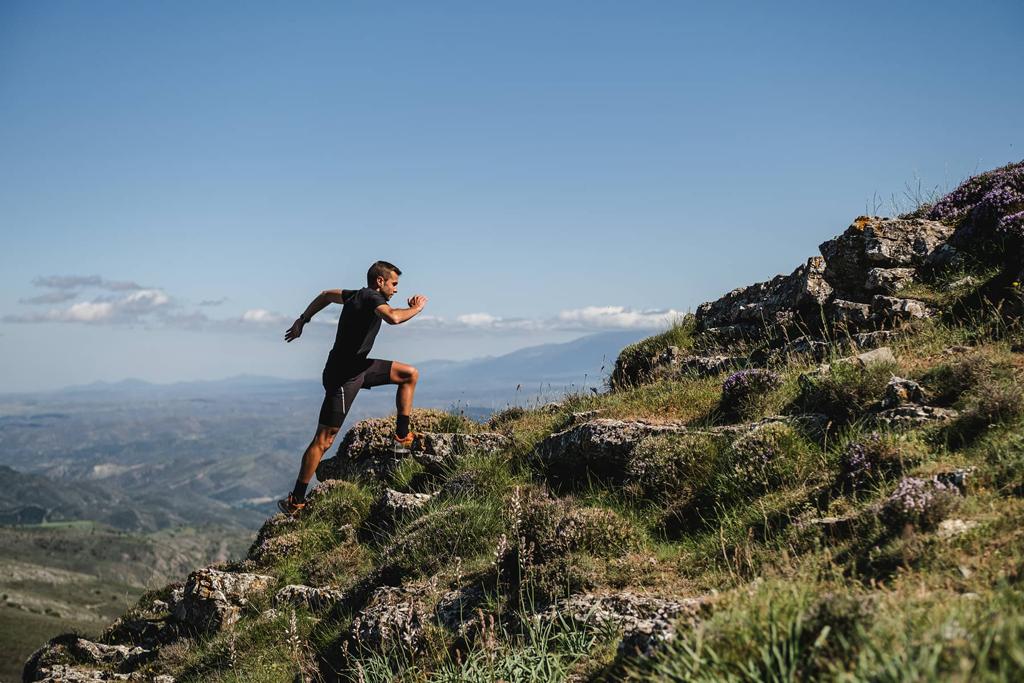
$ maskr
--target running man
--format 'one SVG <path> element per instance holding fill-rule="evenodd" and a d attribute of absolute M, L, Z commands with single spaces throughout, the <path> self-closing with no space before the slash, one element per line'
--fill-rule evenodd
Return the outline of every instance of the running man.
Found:
<path fill-rule="evenodd" d="M 387 261 L 376 261 L 367 272 L 367 286 L 358 290 L 326 290 L 317 295 L 303 313 L 285 333 L 285 341 L 290 342 L 300 337 L 304 326 L 318 312 L 331 303 L 343 304 L 334 346 L 330 352 L 322 376 L 325 395 L 320 411 L 316 434 L 305 451 L 293 492 L 277 503 L 282 512 L 292 516 L 304 508 L 306 490 L 324 453 L 329 450 L 360 389 L 390 384 L 397 384 L 395 448 L 408 449 L 415 438 L 408 426 L 418 375 L 416 367 L 394 361 L 368 358 L 382 320 L 394 325 L 405 322 L 417 315 L 427 303 L 427 296 L 416 295 L 407 300 L 408 308 L 394 309 L 387 303 L 397 292 L 401 270 Z"/>

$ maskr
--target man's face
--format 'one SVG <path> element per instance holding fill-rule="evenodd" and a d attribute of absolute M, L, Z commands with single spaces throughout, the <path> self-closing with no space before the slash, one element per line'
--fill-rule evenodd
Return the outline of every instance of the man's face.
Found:
<path fill-rule="evenodd" d="M 387 300 L 390 300 L 398 290 L 399 276 L 392 272 L 386 277 L 378 277 L 378 287 L 380 292 L 384 295 Z"/>

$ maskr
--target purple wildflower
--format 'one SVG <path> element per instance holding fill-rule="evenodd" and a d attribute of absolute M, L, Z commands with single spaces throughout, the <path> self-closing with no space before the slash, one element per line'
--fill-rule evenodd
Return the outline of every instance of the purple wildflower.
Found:
<path fill-rule="evenodd" d="M 864 441 L 854 442 L 848 446 L 842 460 L 842 470 L 847 479 L 854 485 L 860 485 L 872 478 L 878 468 L 877 456 L 882 442 L 880 435 L 872 432 Z"/>
<path fill-rule="evenodd" d="M 891 520 L 899 524 L 914 524 L 922 528 L 932 528 L 945 517 L 959 493 L 958 488 L 945 483 L 937 477 L 926 479 L 908 477 L 901 480 L 886 502 L 886 510 Z"/>
<path fill-rule="evenodd" d="M 1004 238 L 1011 238 L 1024 241 L 1024 211 L 1018 211 L 1017 213 L 1009 214 L 1000 219 L 997 229 L 997 234 Z"/>

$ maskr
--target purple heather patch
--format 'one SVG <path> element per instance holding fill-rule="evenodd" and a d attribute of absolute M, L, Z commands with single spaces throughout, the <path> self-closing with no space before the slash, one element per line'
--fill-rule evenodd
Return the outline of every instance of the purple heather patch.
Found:
<path fill-rule="evenodd" d="M 925 527 L 934 526 L 945 515 L 960 492 L 955 486 L 945 483 L 937 477 L 926 479 L 915 477 L 908 477 L 901 480 L 894 491 L 887 499 L 886 509 L 893 519 L 902 523 L 912 523 Z"/>
<path fill-rule="evenodd" d="M 736 372 L 727 377 L 722 386 L 723 399 L 729 402 L 739 401 L 756 394 L 766 393 L 780 386 L 781 380 L 779 375 L 771 371 L 764 369 L 755 368 Z"/>
<path fill-rule="evenodd" d="M 991 235 L 990 231 L 1006 217 L 1024 208 L 1024 162 L 1018 162 L 968 179 L 953 191 L 938 201 L 929 211 L 927 217 L 933 220 L 953 221 L 962 218 L 966 219 L 965 225 L 973 235 Z"/>
<path fill-rule="evenodd" d="M 842 462 L 843 471 L 846 476 L 853 484 L 858 485 L 871 478 L 879 464 L 874 460 L 882 442 L 881 436 L 874 431 L 862 441 L 854 442 L 848 446 Z"/>

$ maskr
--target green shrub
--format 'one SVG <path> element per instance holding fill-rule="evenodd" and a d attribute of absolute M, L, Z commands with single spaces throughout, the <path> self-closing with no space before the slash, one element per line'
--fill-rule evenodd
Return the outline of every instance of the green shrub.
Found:
<path fill-rule="evenodd" d="M 515 422 L 525 417 L 527 413 L 526 409 L 518 406 L 510 406 L 502 410 L 495 412 L 488 421 L 487 426 L 489 430 L 496 431 L 505 431 Z"/>
<path fill-rule="evenodd" d="M 990 426 L 1007 424 L 1017 420 L 1024 414 L 1024 391 L 1018 383 L 1011 381 L 995 381 L 990 383 L 984 383 L 963 397 L 961 413 L 948 428 L 947 433 L 950 442 L 956 446 L 971 442 Z"/>
<path fill-rule="evenodd" d="M 346 480 L 331 480 L 321 483 L 312 491 L 308 498 L 307 507 L 300 518 L 303 524 L 316 523 L 324 523 L 336 526 L 351 525 L 356 528 L 365 521 L 373 503 L 373 494 L 366 488 Z"/>
<path fill-rule="evenodd" d="M 728 603 L 719 607 L 706 623 L 695 630 L 682 633 L 661 651 L 645 660 L 628 662 L 624 679 L 631 681 L 699 681 L 708 683 L 722 681 L 788 681 L 816 680 L 830 672 L 835 664 L 828 655 L 851 661 L 856 655 L 858 640 L 852 637 L 830 637 L 834 627 L 842 634 L 854 634 L 860 629 L 859 622 L 862 616 L 854 598 L 827 596 L 820 599 L 806 587 L 767 584 L 732 596 Z"/>
<path fill-rule="evenodd" d="M 586 553 L 598 557 L 616 557 L 643 546 L 644 533 L 612 509 L 598 507 L 581 507 L 572 498 L 551 498 L 543 490 L 527 489 L 513 494 L 507 512 L 513 543 L 517 544 L 518 560 L 521 564 L 541 563 L 576 552 Z"/>
<path fill-rule="evenodd" d="M 964 354 L 955 360 L 933 367 L 922 376 L 921 381 L 931 394 L 933 403 L 944 406 L 950 406 L 957 402 L 963 394 L 974 389 L 994 376 L 996 367 L 991 358 L 978 352 Z"/>
<path fill-rule="evenodd" d="M 782 423 L 770 423 L 739 436 L 731 444 L 728 455 L 729 468 L 720 473 L 731 483 L 729 487 L 739 493 L 758 494 L 786 483 L 793 483 L 805 466 L 810 450 L 809 445 L 792 426 Z"/>
<path fill-rule="evenodd" d="M 349 587 L 362 575 L 372 569 L 372 557 L 367 550 L 353 539 L 311 556 L 303 566 L 301 571 L 306 583 L 313 586 L 329 586 L 343 589 Z"/>
<path fill-rule="evenodd" d="M 867 434 L 855 433 L 846 436 L 846 442 L 840 452 L 840 467 L 842 482 L 851 489 L 859 489 L 903 473 L 908 466 L 919 461 L 922 457 L 915 445 L 901 434 L 874 431 Z"/>
<path fill-rule="evenodd" d="M 849 424 L 860 417 L 875 403 L 880 399 L 889 380 L 898 368 L 893 363 L 872 363 L 866 367 L 850 362 L 838 362 L 829 366 L 828 371 L 800 375 L 800 391 L 792 407 L 799 412 L 814 412 L 824 414 L 840 425 Z"/>
<path fill-rule="evenodd" d="M 692 497 L 696 492 L 709 486 L 716 475 L 728 445 L 727 438 L 709 433 L 683 433 L 648 437 L 638 441 L 626 470 L 625 491 L 633 497 L 660 505 Z"/>
<path fill-rule="evenodd" d="M 731 418 L 750 419 L 760 413 L 770 394 L 782 385 L 782 379 L 777 373 L 761 368 L 753 368 L 738 371 L 729 375 L 723 382 L 719 407 L 723 415 Z"/>
<path fill-rule="evenodd" d="M 1017 432 L 992 439 L 985 443 L 983 449 L 984 457 L 994 484 L 998 489 L 1016 496 L 1024 496 L 1024 434 Z"/>
<path fill-rule="evenodd" d="M 381 563 L 385 575 L 394 578 L 432 575 L 452 561 L 453 557 L 470 558 L 485 552 L 493 551 L 500 527 L 500 517 L 492 507 L 475 501 L 442 505 L 407 523 L 393 538 L 392 543 L 382 552 Z"/>

